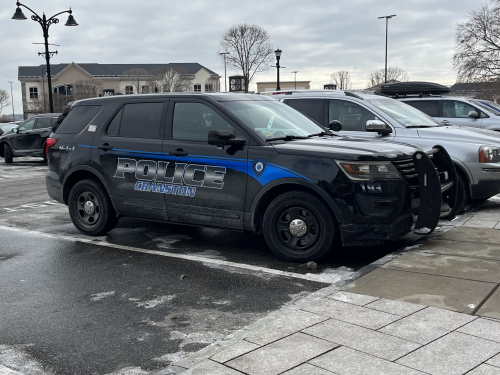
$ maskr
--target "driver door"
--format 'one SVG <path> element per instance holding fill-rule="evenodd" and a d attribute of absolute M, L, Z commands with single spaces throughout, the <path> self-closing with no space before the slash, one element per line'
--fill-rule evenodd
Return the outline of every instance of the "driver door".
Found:
<path fill-rule="evenodd" d="M 161 171 L 164 181 L 164 193 L 169 220 L 185 223 L 218 226 L 237 229 L 243 229 L 243 223 L 248 175 L 248 138 L 241 133 L 224 113 L 210 103 L 201 100 L 184 98 L 171 100 L 167 117 L 167 136 L 163 143 L 163 163 Z M 247 140 L 247 144 L 240 147 L 219 147 L 207 144 L 209 130 L 228 130 Z"/>

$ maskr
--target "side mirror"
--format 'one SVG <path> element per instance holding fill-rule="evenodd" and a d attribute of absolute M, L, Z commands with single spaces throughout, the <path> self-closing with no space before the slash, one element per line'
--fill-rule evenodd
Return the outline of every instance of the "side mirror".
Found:
<path fill-rule="evenodd" d="M 381 135 L 386 135 L 392 133 L 392 128 L 388 125 L 382 121 L 378 120 L 368 120 L 366 124 L 366 131 L 371 132 L 376 132 Z"/>
<path fill-rule="evenodd" d="M 333 120 L 328 124 L 328 128 L 333 131 L 337 132 L 342 130 L 342 124 L 337 120 Z"/>
<path fill-rule="evenodd" d="M 470 111 L 468 114 L 468 116 L 472 118 L 477 119 L 479 118 L 479 114 L 475 111 Z"/>
<path fill-rule="evenodd" d="M 14 133 L 18 133 L 19 131 L 19 129 L 17 128 L 13 128 L 12 131 Z"/>
<path fill-rule="evenodd" d="M 216 145 L 218 147 L 224 147 L 225 145 L 238 146 L 242 146 L 246 144 L 246 139 L 238 138 L 235 134 L 230 131 L 226 130 L 211 130 L 208 134 L 208 144 L 212 145 Z"/>

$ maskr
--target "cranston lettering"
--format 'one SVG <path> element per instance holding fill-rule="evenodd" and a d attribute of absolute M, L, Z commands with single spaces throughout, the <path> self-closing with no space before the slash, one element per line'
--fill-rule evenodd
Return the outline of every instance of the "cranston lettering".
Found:
<path fill-rule="evenodd" d="M 198 187 L 222 189 L 224 185 L 224 179 L 226 172 L 226 167 L 195 164 L 163 162 L 164 161 L 140 160 L 125 158 L 119 158 L 114 178 L 125 178 L 125 174 L 133 174 L 138 181 L 135 186 L 135 190 L 188 196 L 193 197 Z M 180 187 L 174 185 L 186 185 Z"/>

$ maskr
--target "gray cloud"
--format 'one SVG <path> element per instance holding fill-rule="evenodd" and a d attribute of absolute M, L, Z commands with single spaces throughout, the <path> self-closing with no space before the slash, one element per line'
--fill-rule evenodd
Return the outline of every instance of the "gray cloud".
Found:
<path fill-rule="evenodd" d="M 312 88 L 318 88 L 329 81 L 330 72 L 342 69 L 351 71 L 355 88 L 365 88 L 367 74 L 384 66 L 385 20 L 377 20 L 378 16 L 393 14 L 398 16 L 389 21 L 389 64 L 405 69 L 413 80 L 425 80 L 451 84 L 456 80 L 451 61 L 454 49 L 455 25 L 466 18 L 468 12 L 481 6 L 487 0 L 398 0 L 254 0 L 250 1 L 206 0 L 167 1 L 163 0 L 136 1 L 124 0 L 52 0 L 26 2 L 36 10 L 51 15 L 72 6 L 75 18 L 80 26 L 72 28 L 64 27 L 66 15 L 60 17 L 61 23 L 50 28 L 50 42 L 61 45 L 52 63 L 87 62 L 112 63 L 143 63 L 198 62 L 223 75 L 224 68 L 216 53 L 220 36 L 227 28 L 236 23 L 255 23 L 265 28 L 271 36 L 273 45 L 283 50 L 282 64 L 288 68 L 282 71 L 282 80 L 293 80 L 292 70 L 298 70 L 297 80 L 312 80 Z M 15 9 L 15 1 L 2 0 L 3 5 L 0 11 L 0 39 L 3 43 L 0 58 L 0 88 L 9 88 L 7 81 L 15 81 L 15 104 L 20 114 L 21 102 L 20 85 L 17 79 L 17 66 L 43 64 L 44 60 L 36 55 L 43 47 L 31 43 L 43 41 L 40 26 L 30 20 L 21 22 L 10 20 Z M 275 69 L 257 75 L 255 81 L 275 80 Z"/>

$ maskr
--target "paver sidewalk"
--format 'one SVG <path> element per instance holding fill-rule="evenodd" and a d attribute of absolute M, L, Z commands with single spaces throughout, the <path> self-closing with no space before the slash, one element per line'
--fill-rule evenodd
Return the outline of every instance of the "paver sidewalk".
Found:
<path fill-rule="evenodd" d="M 178 365 L 177 369 L 188 368 L 182 375 L 311 375 L 440 374 L 500 375 L 500 230 L 457 226 L 394 259 L 381 267 L 339 290 L 332 285 L 296 303 L 292 309 L 272 317 L 265 322 L 238 334 L 231 341 L 208 347 Z M 167 369 L 160 373 L 168 374 Z"/>

